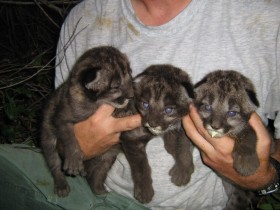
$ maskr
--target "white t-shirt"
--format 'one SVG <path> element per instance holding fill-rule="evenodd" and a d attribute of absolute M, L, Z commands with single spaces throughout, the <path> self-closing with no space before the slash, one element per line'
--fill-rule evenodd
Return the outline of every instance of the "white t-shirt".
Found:
<path fill-rule="evenodd" d="M 63 82 L 77 59 L 83 52 L 90 48 L 101 45 L 112 45 L 128 55 L 134 76 L 151 64 L 172 64 L 187 71 L 194 83 L 198 82 L 203 76 L 211 71 L 219 69 L 230 69 L 239 71 L 252 80 L 256 87 L 257 95 L 260 102 L 259 114 L 265 122 L 267 117 L 274 119 L 276 128 L 275 137 L 280 139 L 280 118 L 279 114 L 280 102 L 280 1 L 252 0 L 227 1 L 219 0 L 193 0 L 180 14 L 164 25 L 153 27 L 143 25 L 135 16 L 130 0 L 84 0 L 71 11 L 64 23 L 58 45 L 57 55 L 56 87 Z M 155 138 L 147 144 L 147 152 L 152 171 L 153 185 L 155 192 L 154 198 L 147 206 L 156 209 L 218 210 L 224 208 L 227 198 L 221 180 L 212 170 L 202 163 L 199 151 L 195 148 L 193 155 L 195 169 L 189 184 L 180 188 L 171 183 L 168 173 L 174 163 L 173 158 L 166 152 L 161 138 Z M 133 184 L 130 173 L 130 168 L 124 155 L 120 154 L 108 175 L 106 182 L 108 189 L 115 191 L 125 196 L 133 198 Z"/>

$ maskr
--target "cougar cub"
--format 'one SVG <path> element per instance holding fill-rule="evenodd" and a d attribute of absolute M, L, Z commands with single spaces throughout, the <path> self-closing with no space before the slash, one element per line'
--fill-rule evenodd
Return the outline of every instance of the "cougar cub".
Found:
<path fill-rule="evenodd" d="M 154 65 L 149 67 L 142 73 L 134 78 L 133 86 L 134 88 L 134 100 L 135 104 L 130 107 L 131 113 L 140 113 L 142 117 L 142 127 L 126 132 L 121 133 L 121 145 L 131 167 L 132 176 L 134 183 L 134 196 L 139 202 L 146 203 L 152 200 L 154 193 L 152 185 L 151 170 L 149 165 L 145 149 L 147 142 L 157 135 L 161 135 L 164 139 L 166 150 L 175 158 L 175 164 L 169 173 L 171 177 L 171 181 L 177 186 L 186 185 L 189 181 L 194 169 L 192 158 L 192 147 L 190 142 L 181 126 L 181 118 L 189 112 L 188 105 L 192 102 L 193 94 L 193 87 L 189 77 L 185 72 L 180 69 L 170 65 Z M 93 159 L 87 162 L 88 176 L 88 180 L 93 191 L 97 193 L 102 193 L 106 192 L 103 184 L 106 176 L 118 153 L 116 147 L 106 153 L 98 161 Z"/>
<path fill-rule="evenodd" d="M 58 196 L 67 196 L 70 191 L 70 187 L 67 183 L 64 173 L 66 172 L 69 175 L 85 175 L 83 160 L 83 154 L 75 137 L 73 125 L 78 122 L 84 120 L 94 113 L 101 104 L 107 103 L 112 105 L 117 108 L 124 108 L 128 103 L 128 99 L 133 97 L 131 70 L 127 57 L 115 48 L 107 46 L 101 46 L 86 51 L 78 60 L 71 71 L 69 77 L 53 94 L 47 104 L 44 110 L 44 114 L 41 129 L 41 146 L 47 163 L 54 178 L 55 192 Z"/>
<path fill-rule="evenodd" d="M 259 160 L 256 151 L 256 144 L 257 138 L 255 132 L 249 124 L 248 121 L 252 113 L 256 110 L 259 105 L 254 86 L 250 80 L 241 74 L 235 71 L 226 71 L 218 70 L 208 74 L 199 82 L 195 86 L 195 105 L 202 119 L 204 126 L 212 137 L 218 138 L 226 135 L 234 139 L 235 143 L 232 154 L 233 160 L 233 166 L 238 173 L 244 176 L 248 176 L 254 174 L 259 165 Z M 254 198 L 253 192 L 243 190 L 233 186 L 225 181 L 223 182 L 227 192 L 229 188 L 233 187 L 233 193 L 229 200 L 226 209 L 246 209 Z"/>
<path fill-rule="evenodd" d="M 256 152 L 256 134 L 249 124 L 248 121 L 252 113 L 256 110 L 259 105 L 256 95 L 254 86 L 250 80 L 239 73 L 234 71 L 224 71 L 218 70 L 207 75 L 199 82 L 195 86 L 195 104 L 202 119 L 205 127 L 211 136 L 217 138 L 227 135 L 235 139 L 235 144 L 232 155 L 233 157 L 233 165 L 237 172 L 245 176 L 253 174 L 259 166 L 259 161 Z"/>

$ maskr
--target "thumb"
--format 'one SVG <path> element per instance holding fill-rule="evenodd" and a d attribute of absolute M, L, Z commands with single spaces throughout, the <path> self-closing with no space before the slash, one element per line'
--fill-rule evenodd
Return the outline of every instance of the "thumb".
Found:
<path fill-rule="evenodd" d="M 269 158 L 270 154 L 271 141 L 271 137 L 268 132 L 260 117 L 257 113 L 254 112 L 251 116 L 249 122 L 252 127 L 256 133 L 258 141 L 257 142 L 257 148 L 258 154 L 265 158 Z"/>
<path fill-rule="evenodd" d="M 132 130 L 136 128 L 141 126 L 141 117 L 138 113 L 138 115 L 134 115 L 121 118 L 115 118 L 114 123 L 114 131 L 117 132 L 127 131 Z"/>

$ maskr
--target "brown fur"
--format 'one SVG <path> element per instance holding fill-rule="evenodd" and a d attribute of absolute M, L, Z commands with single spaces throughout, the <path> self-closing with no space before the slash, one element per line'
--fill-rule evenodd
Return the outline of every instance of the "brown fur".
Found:
<path fill-rule="evenodd" d="M 151 176 L 151 169 L 148 162 L 145 148 L 147 143 L 156 135 L 163 136 L 166 150 L 175 158 L 175 164 L 169 173 L 171 177 L 171 181 L 178 186 L 187 185 L 194 170 L 192 159 L 192 145 L 181 127 L 181 117 L 189 113 L 188 104 L 192 102 L 193 92 L 193 87 L 187 74 L 181 70 L 170 65 L 152 65 L 134 79 L 134 85 L 135 105 L 131 105 L 130 109 L 132 113 L 140 113 L 142 117 L 142 122 L 143 126 L 128 132 L 123 132 L 121 136 L 122 147 L 131 167 L 132 176 L 134 183 L 134 197 L 139 201 L 143 203 L 150 202 L 154 194 Z M 88 180 L 94 192 L 98 193 L 102 193 L 106 192 L 103 184 L 107 174 L 119 151 L 116 147 L 106 153 L 98 161 L 92 160 L 88 161 Z"/>
<path fill-rule="evenodd" d="M 256 151 L 256 144 L 257 138 L 255 133 L 248 121 L 252 113 L 256 110 L 259 105 L 254 86 L 250 80 L 241 74 L 235 71 L 226 71 L 218 70 L 208 74 L 199 82 L 195 86 L 195 104 L 203 122 L 204 126 L 213 137 L 229 136 L 235 140 L 234 148 L 232 153 L 233 161 L 233 166 L 237 172 L 244 176 L 253 175 L 259 166 L 259 160 Z M 252 197 L 252 192 L 247 192 L 234 186 L 233 193 L 229 200 L 226 208 L 227 210 L 240 209 L 245 209 L 251 201 Z M 228 184 L 225 180 L 223 185 L 227 188 Z"/>
<path fill-rule="evenodd" d="M 131 71 L 127 57 L 116 49 L 108 46 L 104 46 L 90 49 L 82 55 L 78 60 L 71 71 L 69 77 L 53 94 L 44 109 L 43 120 L 41 128 L 41 146 L 47 163 L 50 169 L 54 179 L 55 191 L 59 196 L 66 196 L 70 192 L 70 188 L 66 180 L 64 173 L 71 175 L 85 175 L 83 160 L 83 154 L 75 137 L 73 126 L 76 123 L 86 119 L 93 114 L 100 105 L 106 103 L 110 104 L 117 108 L 122 108 L 126 106 L 129 98 L 133 97 L 133 93 Z"/>

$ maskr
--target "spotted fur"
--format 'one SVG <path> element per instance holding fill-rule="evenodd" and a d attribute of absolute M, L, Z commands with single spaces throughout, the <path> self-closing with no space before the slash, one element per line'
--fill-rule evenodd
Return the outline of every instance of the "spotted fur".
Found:
<path fill-rule="evenodd" d="M 199 82 L 195 86 L 195 105 L 202 119 L 204 126 L 212 137 L 218 140 L 219 137 L 228 136 L 234 139 L 235 143 L 232 154 L 233 160 L 233 166 L 238 173 L 244 176 L 253 175 L 259 166 L 259 160 L 256 151 L 256 146 L 257 138 L 255 132 L 249 124 L 248 122 L 251 115 L 257 108 L 259 105 L 254 86 L 250 80 L 238 72 L 231 70 L 226 71 L 218 70 L 208 74 Z M 232 193 L 226 208 L 228 210 L 246 209 L 254 197 L 250 191 L 245 191 L 235 186 L 233 189 Z M 224 185 L 227 189 L 229 185 L 225 179 Z"/>
<path fill-rule="evenodd" d="M 128 103 L 128 99 L 133 97 L 133 93 L 131 71 L 127 57 L 118 50 L 112 47 L 106 46 L 101 46 L 86 51 L 78 60 L 71 71 L 69 77 L 53 94 L 49 100 L 44 110 L 42 126 L 41 127 L 41 145 L 43 153 L 54 179 L 55 193 L 59 196 L 65 197 L 71 191 L 65 177 L 65 173 L 69 175 L 86 175 L 83 160 L 83 154 L 75 137 L 73 125 L 76 123 L 85 120 L 95 112 L 100 105 L 105 103 L 110 104 L 117 108 L 124 108 Z"/>
<path fill-rule="evenodd" d="M 143 203 L 150 202 L 154 194 L 154 190 L 152 185 L 151 170 L 147 158 L 146 149 L 146 145 L 154 136 L 161 135 L 164 139 L 166 150 L 174 157 L 175 163 L 169 173 L 171 177 L 171 181 L 178 186 L 187 185 L 194 170 L 192 159 L 192 146 L 184 131 L 181 126 L 181 118 L 189 112 L 188 105 L 192 102 L 193 94 L 193 87 L 189 77 L 185 72 L 180 69 L 170 65 L 154 65 L 149 67 L 134 79 L 133 88 L 134 86 L 134 103 L 130 108 L 131 113 L 139 113 L 142 117 L 142 127 L 126 132 L 121 133 L 121 142 L 122 148 L 130 165 L 134 184 L 134 197 L 139 201 Z M 104 185 L 105 178 L 108 172 L 119 151 L 115 147 L 105 153 L 101 162 L 91 160 L 88 164 L 95 167 L 86 167 L 91 169 L 88 173 L 89 175 L 88 180 L 93 191 L 98 194 L 106 192 Z"/>

